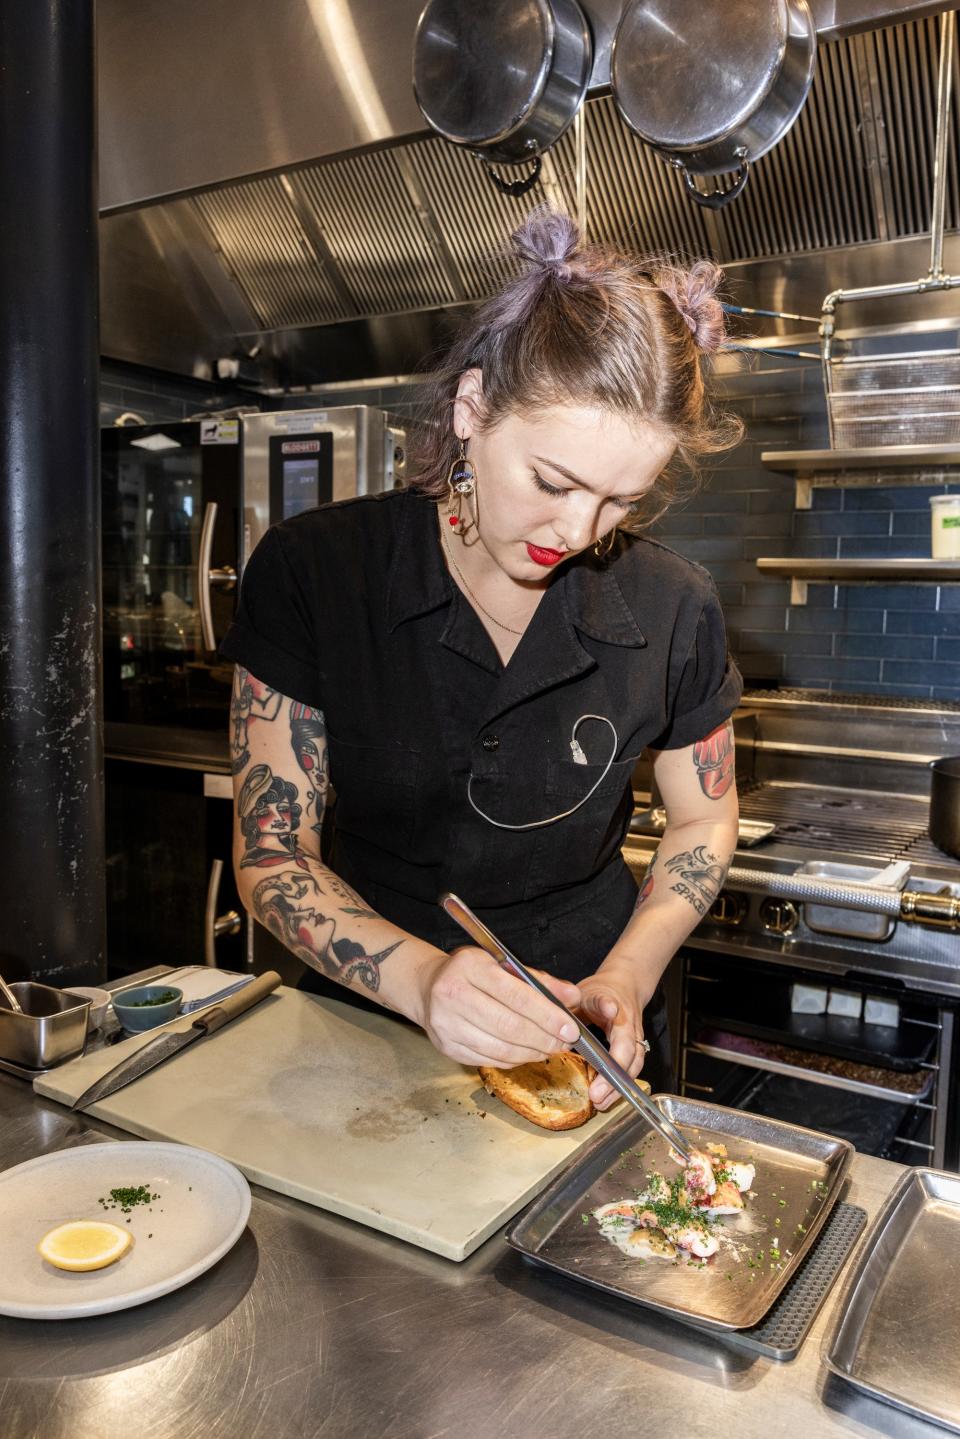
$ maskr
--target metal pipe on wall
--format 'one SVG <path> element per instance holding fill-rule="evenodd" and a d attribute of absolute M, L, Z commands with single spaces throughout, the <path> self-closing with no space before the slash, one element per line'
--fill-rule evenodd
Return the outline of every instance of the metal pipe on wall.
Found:
<path fill-rule="evenodd" d="M 103 776 L 100 713 L 100 532 L 98 436 L 98 283 L 94 0 L 46 0 L 0 8 L 0 47 L 5 75 L 0 91 L 0 279 L 0 536 L 0 807 L 7 836 L 0 876 L 0 963 L 8 978 L 32 977 L 60 984 L 96 980 L 105 974 Z"/>

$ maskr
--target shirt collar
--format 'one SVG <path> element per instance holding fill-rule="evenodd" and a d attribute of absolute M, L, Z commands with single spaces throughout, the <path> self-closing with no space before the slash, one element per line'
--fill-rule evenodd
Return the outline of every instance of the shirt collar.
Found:
<path fill-rule="evenodd" d="M 605 643 L 630 647 L 645 647 L 647 642 L 625 598 L 611 560 L 598 560 L 589 549 L 571 562 L 564 576 L 571 622 L 580 633 Z"/>
<path fill-rule="evenodd" d="M 409 490 L 403 494 L 398 525 L 397 540 L 389 570 L 386 594 L 387 625 L 390 633 L 406 621 L 439 608 L 453 599 L 454 587 L 441 554 L 437 531 L 437 506 L 431 499 Z"/>
<path fill-rule="evenodd" d="M 387 588 L 387 625 L 391 633 L 403 623 L 438 608 L 454 599 L 455 589 L 441 552 L 437 526 L 437 506 L 430 498 L 406 490 L 401 504 L 396 546 L 390 567 Z M 599 560 L 588 550 L 562 569 L 556 581 L 563 588 L 566 612 L 573 626 L 582 634 L 604 643 L 639 648 L 648 643 L 627 603 L 610 560 Z"/>

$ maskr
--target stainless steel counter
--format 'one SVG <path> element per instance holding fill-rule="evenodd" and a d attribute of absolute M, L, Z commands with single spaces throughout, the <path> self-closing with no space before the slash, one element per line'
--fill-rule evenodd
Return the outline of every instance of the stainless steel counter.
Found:
<path fill-rule="evenodd" d="M 894 1439 L 943 1434 L 849 1390 L 820 1367 L 819 1346 L 837 1299 L 830 1299 L 796 1361 L 786 1364 L 753 1358 L 659 1318 L 648 1317 L 529 1268 L 496 1236 L 460 1266 L 256 1187 L 249 1228 L 234 1250 L 214 1269 L 177 1293 L 120 1314 L 63 1323 L 0 1319 L 0 1433 L 3 1439 L 109 1439 L 134 1433 L 141 1439 L 452 1439 L 570 1439 L 591 1433 L 613 1439 L 731 1434 L 736 1439 L 881 1434 Z M 35 1097 L 21 1081 L 0 1075 L 0 1168 L 58 1148 L 128 1136 Z M 901 1171 L 888 1162 L 857 1156 L 846 1197 L 874 1216 Z"/>

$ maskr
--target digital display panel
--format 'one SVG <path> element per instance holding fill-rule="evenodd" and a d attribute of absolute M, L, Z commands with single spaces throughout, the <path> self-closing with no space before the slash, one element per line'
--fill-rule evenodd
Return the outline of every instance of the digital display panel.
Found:
<path fill-rule="evenodd" d="M 319 457 L 306 457 L 288 458 L 284 457 L 282 465 L 282 515 L 284 519 L 294 516 L 316 507 L 319 502 L 319 485 L 320 463 Z"/>
<path fill-rule="evenodd" d="M 333 498 L 333 434 L 329 431 L 320 431 L 300 436 L 277 435 L 270 438 L 270 522 L 288 519 L 330 502 Z"/>

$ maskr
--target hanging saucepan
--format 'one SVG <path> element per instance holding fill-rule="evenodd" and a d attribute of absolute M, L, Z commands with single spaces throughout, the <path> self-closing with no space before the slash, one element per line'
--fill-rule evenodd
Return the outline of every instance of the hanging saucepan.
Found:
<path fill-rule="evenodd" d="M 413 83 L 416 100 L 429 125 L 447 140 L 476 152 L 485 161 L 494 182 L 503 193 L 520 196 L 532 187 L 540 173 L 540 155 L 560 137 L 573 120 L 583 100 L 591 74 L 593 54 L 590 27 L 576 0 L 428 0 L 419 20 L 414 43 Z M 533 161 L 533 172 L 523 180 L 507 183 L 492 168 L 492 163 L 513 164 Z"/>
<path fill-rule="evenodd" d="M 625 123 L 683 174 L 688 193 L 697 203 L 717 210 L 742 192 L 752 164 L 784 136 L 801 111 L 812 81 L 816 51 L 816 31 L 807 0 L 629 0 L 615 36 L 611 57 L 611 81 L 616 105 Z M 698 190 L 694 176 L 737 173 L 728 189 Z"/>
<path fill-rule="evenodd" d="M 931 763 L 931 789 L 928 827 L 930 838 L 937 847 L 949 855 L 960 858 L 960 756 L 937 759 Z"/>

